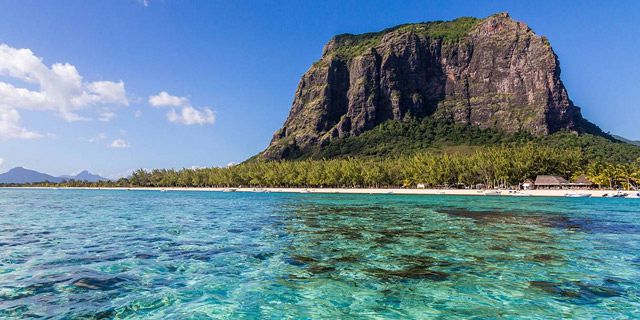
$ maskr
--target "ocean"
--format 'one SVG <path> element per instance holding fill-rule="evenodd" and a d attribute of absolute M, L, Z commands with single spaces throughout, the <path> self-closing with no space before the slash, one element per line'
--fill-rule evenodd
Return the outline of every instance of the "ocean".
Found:
<path fill-rule="evenodd" d="M 459 196 L 380 195 L 94 190 L 54 190 L 0 189 L 0 319 L 50 318 L 55 319 L 389 319 L 467 319 L 640 318 L 640 199 Z"/>

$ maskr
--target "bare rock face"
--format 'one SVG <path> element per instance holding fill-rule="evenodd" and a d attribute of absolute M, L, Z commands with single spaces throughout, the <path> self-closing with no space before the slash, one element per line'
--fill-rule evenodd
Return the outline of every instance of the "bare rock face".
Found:
<path fill-rule="evenodd" d="M 573 105 L 561 80 L 559 62 L 547 39 L 537 35 L 525 24 L 511 19 L 507 13 L 500 13 L 484 19 L 461 18 L 448 22 L 436 22 L 402 25 L 376 33 L 335 36 L 325 47 L 321 58 L 303 76 L 298 86 L 290 113 L 282 128 L 276 132 L 263 157 L 270 159 L 285 159 L 308 147 L 322 145 L 333 139 L 360 134 L 387 120 L 401 120 L 407 117 L 436 117 L 444 120 L 487 128 L 495 128 L 509 132 L 526 131 L 535 135 L 545 135 L 564 130 L 582 133 L 599 129 L 582 118 L 579 108 Z"/>

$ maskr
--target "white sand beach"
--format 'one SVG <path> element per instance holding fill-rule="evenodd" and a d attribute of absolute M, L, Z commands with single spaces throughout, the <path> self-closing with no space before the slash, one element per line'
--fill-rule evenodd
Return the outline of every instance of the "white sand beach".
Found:
<path fill-rule="evenodd" d="M 447 195 L 470 196 L 484 196 L 488 195 L 497 196 L 527 196 L 550 197 L 564 197 L 568 194 L 587 194 L 593 197 L 597 197 L 610 196 L 619 192 L 631 195 L 636 193 L 636 191 L 601 190 L 569 189 L 547 189 L 525 190 L 507 190 L 489 189 L 485 190 L 475 189 L 415 189 L 393 188 L 265 188 L 253 187 L 231 188 L 189 187 L 185 188 L 177 187 L 164 188 L 136 187 L 126 188 L 122 187 L 106 188 L 58 187 L 7 187 L 5 188 L 28 189 L 51 189 L 84 190 L 109 190 L 132 191 L 170 191 L 175 192 L 180 191 L 187 192 L 185 191 L 236 192 L 251 192 L 298 193 L 335 194 L 371 194 L 416 195 Z"/>

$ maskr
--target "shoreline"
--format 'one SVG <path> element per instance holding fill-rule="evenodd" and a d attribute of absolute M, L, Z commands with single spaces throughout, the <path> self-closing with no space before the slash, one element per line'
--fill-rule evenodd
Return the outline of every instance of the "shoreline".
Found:
<path fill-rule="evenodd" d="M 273 193 L 332 194 L 371 194 L 416 195 L 447 195 L 470 196 L 484 196 L 486 192 L 500 191 L 500 195 L 494 196 L 522 196 L 545 197 L 565 197 L 566 194 L 588 194 L 592 197 L 599 198 L 606 194 L 610 196 L 618 192 L 630 195 L 638 191 L 596 190 L 572 189 L 548 189 L 525 190 L 461 189 L 412 189 L 390 188 L 245 188 L 225 188 L 203 187 L 171 187 L 167 188 L 155 187 L 106 187 L 102 188 L 94 187 L 0 187 L 6 189 L 30 189 L 73 190 L 107 190 L 130 191 L 177 191 L 190 192 L 195 191 L 218 192 L 222 192 L 234 190 L 234 192 Z"/>

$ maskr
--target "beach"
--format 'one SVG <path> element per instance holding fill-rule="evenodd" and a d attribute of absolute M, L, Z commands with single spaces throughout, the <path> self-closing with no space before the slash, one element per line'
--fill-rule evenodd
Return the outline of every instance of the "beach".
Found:
<path fill-rule="evenodd" d="M 306 193 L 329 194 L 386 194 L 409 195 L 445 195 L 468 196 L 486 196 L 486 193 L 500 192 L 500 194 L 490 194 L 493 196 L 525 196 L 548 197 L 564 197 L 568 194 L 587 194 L 592 197 L 596 197 L 610 196 L 619 192 L 631 195 L 638 191 L 601 190 L 583 189 L 546 189 L 524 190 L 490 189 L 426 189 L 404 188 L 270 188 L 250 187 L 228 188 L 206 187 L 131 187 L 127 188 L 123 187 L 102 188 L 86 187 L 5 187 L 7 188 L 30 189 L 58 189 L 81 190 L 110 190 L 133 191 L 176 191 L 185 191 L 234 192 L 263 192 L 286 193 Z"/>

